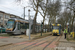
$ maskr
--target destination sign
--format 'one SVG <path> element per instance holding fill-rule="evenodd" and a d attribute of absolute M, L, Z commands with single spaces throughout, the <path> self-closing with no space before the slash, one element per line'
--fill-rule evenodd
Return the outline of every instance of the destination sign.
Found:
<path fill-rule="evenodd" d="M 9 20 L 7 21 L 15 21 L 11 19 Z"/>

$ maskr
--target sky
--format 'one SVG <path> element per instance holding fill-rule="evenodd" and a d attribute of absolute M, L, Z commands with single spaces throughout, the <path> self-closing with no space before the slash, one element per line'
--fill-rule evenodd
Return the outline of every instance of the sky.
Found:
<path fill-rule="evenodd" d="M 0 11 L 3 11 L 7 13 L 13 14 L 19 16 L 23 18 L 24 14 L 23 16 L 24 12 L 23 14 L 24 10 L 24 6 L 25 8 L 26 7 L 25 9 L 25 15 L 26 15 L 25 19 L 28 19 L 28 9 L 32 10 L 30 11 L 30 15 L 33 17 L 31 17 L 32 19 L 35 14 L 35 12 L 32 8 L 28 7 L 27 8 L 26 6 L 30 6 L 28 5 L 29 1 L 27 0 L 23 0 L 22 4 L 16 3 L 15 0 L 0 0 Z M 42 22 L 39 22 L 43 20 L 43 19 L 41 15 L 39 13 L 37 16 L 37 22 L 40 23 Z"/>
<path fill-rule="evenodd" d="M 22 4 L 20 4 L 16 2 L 14 1 L 16 0 L 0 0 L 0 11 L 3 11 L 7 13 L 13 14 L 19 16 L 23 18 L 24 14 L 23 11 L 24 13 L 24 7 L 26 7 L 25 10 L 25 16 L 26 14 L 25 19 L 28 19 L 28 9 L 32 10 L 30 11 L 30 15 L 33 17 L 31 17 L 32 19 L 35 14 L 35 11 L 31 8 L 26 6 L 31 6 L 29 4 L 29 0 L 21 0 L 23 1 Z M 40 23 L 44 20 L 43 19 L 42 17 L 38 12 L 37 18 L 37 22 Z M 68 0 L 61 0 L 63 2 Z M 47 21 L 44 22 L 47 23 L 48 23 L 48 19 Z M 64 8 L 64 6 L 62 9 L 63 12 Z"/>

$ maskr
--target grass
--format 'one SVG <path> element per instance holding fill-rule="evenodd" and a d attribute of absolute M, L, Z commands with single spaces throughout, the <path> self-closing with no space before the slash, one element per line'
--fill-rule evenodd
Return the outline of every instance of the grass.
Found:
<path fill-rule="evenodd" d="M 36 39 L 42 38 L 48 36 L 52 35 L 51 34 L 50 32 L 45 32 L 47 33 L 42 33 L 42 35 L 41 37 L 41 33 L 33 34 L 31 34 L 31 39 L 35 40 Z M 29 36 L 23 35 L 14 35 L 4 34 L 0 34 L 0 36 L 4 36 L 9 37 L 10 36 L 23 38 L 29 38 Z"/>
<path fill-rule="evenodd" d="M 0 36 L 11 36 L 8 34 L 0 34 Z"/>
<path fill-rule="evenodd" d="M 67 34 L 67 40 L 70 41 L 75 41 L 74 37 L 70 37 L 70 34 Z"/>
<path fill-rule="evenodd" d="M 33 39 L 37 39 L 42 38 L 48 36 L 52 35 L 51 34 L 47 34 L 43 33 L 42 36 L 40 35 L 34 37 Z"/>
<path fill-rule="evenodd" d="M 68 35 L 70 34 L 68 32 L 66 36 L 68 41 L 69 41 Z"/>

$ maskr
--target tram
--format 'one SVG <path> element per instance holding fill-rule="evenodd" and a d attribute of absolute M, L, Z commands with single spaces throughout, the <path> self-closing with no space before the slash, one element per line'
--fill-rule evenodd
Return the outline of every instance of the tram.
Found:
<path fill-rule="evenodd" d="M 61 31 L 61 24 L 59 24 L 55 23 L 57 24 L 52 24 L 52 35 L 61 35 L 62 34 Z"/>
<path fill-rule="evenodd" d="M 6 28 L 6 32 L 9 34 L 21 34 L 26 32 L 26 30 L 29 26 L 29 25 L 28 21 L 27 21 L 23 19 L 11 18 L 9 19 L 8 20 Z"/>

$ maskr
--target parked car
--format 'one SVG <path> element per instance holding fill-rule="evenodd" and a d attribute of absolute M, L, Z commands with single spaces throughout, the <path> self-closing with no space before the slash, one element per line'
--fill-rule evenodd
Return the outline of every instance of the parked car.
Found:
<path fill-rule="evenodd" d="M 0 27 L 0 33 L 5 33 L 6 32 L 6 28 L 2 27 Z"/>

